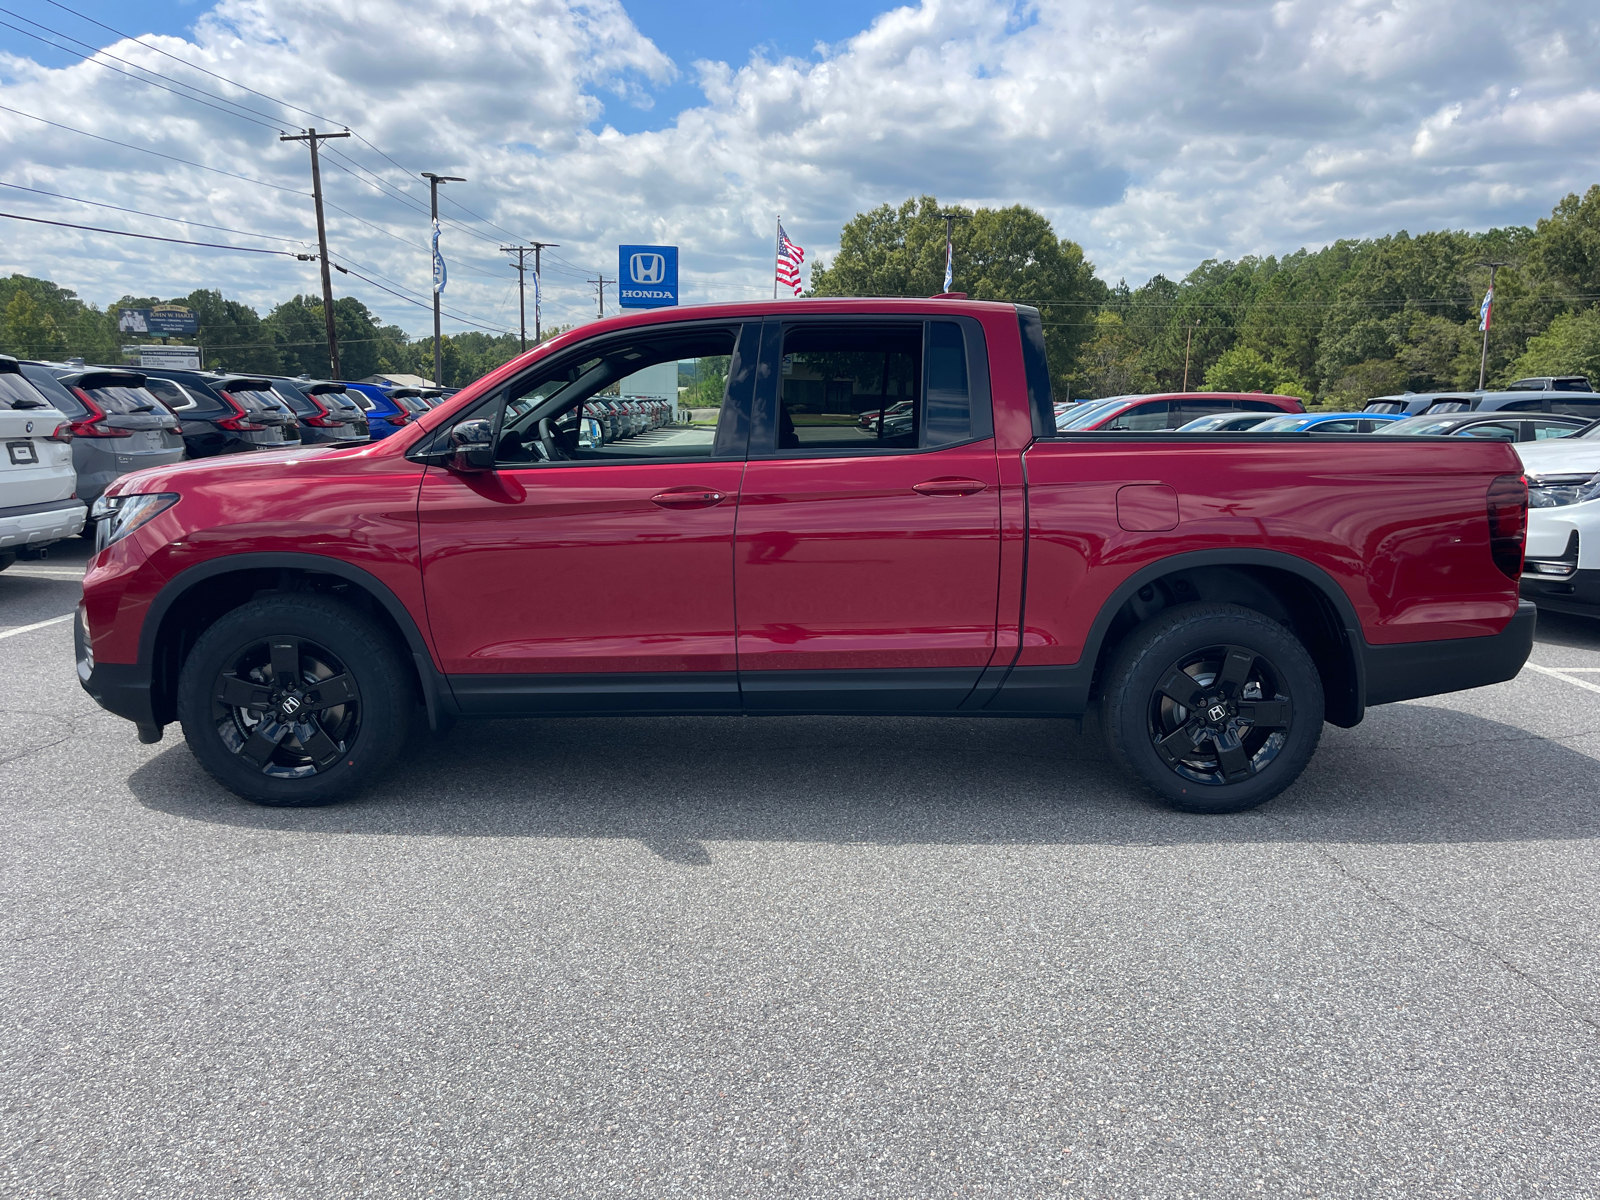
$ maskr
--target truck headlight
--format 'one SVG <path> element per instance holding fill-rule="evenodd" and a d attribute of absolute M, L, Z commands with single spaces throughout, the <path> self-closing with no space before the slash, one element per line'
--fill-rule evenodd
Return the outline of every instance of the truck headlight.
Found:
<path fill-rule="evenodd" d="M 90 515 L 95 523 L 95 546 L 97 552 L 124 538 L 178 502 L 180 495 L 171 493 L 150 493 L 146 494 L 128 494 L 112 497 L 103 495 L 95 501 Z"/>
<path fill-rule="evenodd" d="M 1590 501 L 1600 497 L 1600 474 L 1573 474 L 1529 478 L 1529 507 L 1534 508 L 1552 508 Z"/>

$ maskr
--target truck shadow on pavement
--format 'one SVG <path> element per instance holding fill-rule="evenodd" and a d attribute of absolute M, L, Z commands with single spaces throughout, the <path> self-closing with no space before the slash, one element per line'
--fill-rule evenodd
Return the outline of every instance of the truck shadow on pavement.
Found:
<path fill-rule="evenodd" d="M 148 809 L 189 820 L 296 833 L 631 839 L 676 864 L 709 865 L 708 844 L 735 841 L 901 844 L 1136 845 L 1273 842 L 1408 843 L 1573 839 L 1600 836 L 1596 759 L 1556 741 L 1455 709 L 1405 703 L 1375 710 L 1354 731 L 1326 727 L 1322 746 L 1299 782 L 1262 810 L 1220 818 L 1178 814 L 1148 802 L 1111 762 L 1094 731 L 1061 721 L 819 717 L 511 720 L 464 723 L 446 737 L 418 739 L 384 782 L 353 800 L 321 809 L 267 809 L 236 798 L 205 775 L 180 740 L 135 771 L 128 782 Z M 1599 729 L 1563 733 L 1565 738 L 1600 742 Z"/>

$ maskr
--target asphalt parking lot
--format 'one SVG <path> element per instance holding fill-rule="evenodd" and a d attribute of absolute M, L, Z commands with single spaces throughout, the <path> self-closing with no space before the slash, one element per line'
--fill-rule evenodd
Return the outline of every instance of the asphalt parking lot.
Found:
<path fill-rule="evenodd" d="M 1303 780 L 1265 810 L 1221 819 L 1172 814 L 1137 799 L 1091 739 L 1048 721 L 737 719 L 504 721 L 421 742 L 383 790 L 333 809 L 273 812 L 224 794 L 196 767 L 176 730 L 151 747 L 77 688 L 68 621 L 82 549 L 0 573 L 0 805 L 4 805 L 0 1043 L 0 1194 L 9 1196 L 992 1196 L 1239 1197 L 1595 1196 L 1600 1190 L 1600 858 L 1600 622 L 1546 617 L 1530 670 L 1498 687 L 1377 709 L 1355 730 L 1330 729 Z"/>

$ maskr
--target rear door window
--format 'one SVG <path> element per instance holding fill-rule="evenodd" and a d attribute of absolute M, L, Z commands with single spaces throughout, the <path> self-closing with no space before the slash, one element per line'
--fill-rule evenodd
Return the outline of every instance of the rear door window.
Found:
<path fill-rule="evenodd" d="M 1575 426 L 1565 423 L 1560 423 L 1544 420 L 1534 419 L 1523 423 L 1528 428 L 1528 440 L 1543 440 L 1571 436 L 1575 431 Z"/>
<path fill-rule="evenodd" d="M 1522 422 L 1506 421 L 1504 422 L 1492 422 L 1470 425 L 1459 432 L 1463 436 L 1494 440 L 1518 440 L 1518 428 Z"/>
<path fill-rule="evenodd" d="M 1588 418 L 1600 416 L 1600 396 L 1588 399 L 1581 399 L 1573 394 L 1550 398 L 1547 411 L 1556 414 L 1576 415 Z"/>
<path fill-rule="evenodd" d="M 1245 399 L 1234 402 L 1240 411 L 1280 413 L 1284 410 L 1279 406 L 1266 401 L 1252 400 Z"/>
<path fill-rule="evenodd" d="M 1354 420 L 1335 420 L 1314 425 L 1310 427 L 1311 431 L 1322 433 L 1353 433 L 1358 431 L 1358 422 Z"/>

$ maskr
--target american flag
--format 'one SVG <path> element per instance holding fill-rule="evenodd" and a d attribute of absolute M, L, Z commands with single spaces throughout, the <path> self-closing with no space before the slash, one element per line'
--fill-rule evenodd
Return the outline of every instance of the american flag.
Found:
<path fill-rule="evenodd" d="M 776 278 L 779 283 L 792 288 L 794 295 L 801 295 L 800 267 L 804 260 L 805 251 L 791 240 L 779 223 L 778 228 Z"/>

